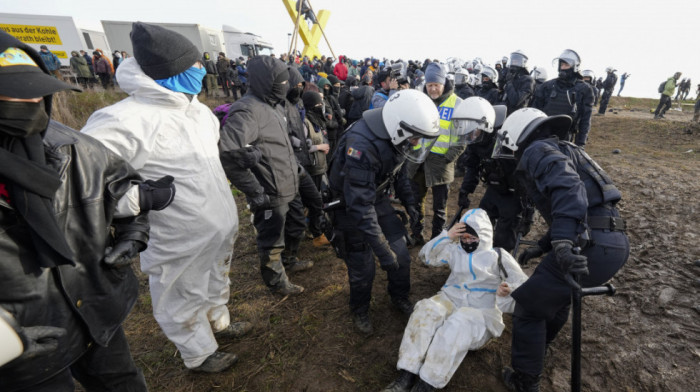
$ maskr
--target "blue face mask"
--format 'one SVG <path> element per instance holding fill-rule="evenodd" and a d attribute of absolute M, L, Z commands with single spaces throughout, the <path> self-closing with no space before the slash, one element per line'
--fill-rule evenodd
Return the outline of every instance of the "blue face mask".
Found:
<path fill-rule="evenodd" d="M 155 80 L 155 82 L 161 86 L 173 91 L 195 95 L 199 94 L 202 88 L 202 80 L 206 74 L 206 70 L 203 68 L 198 68 L 193 66 L 181 73 L 165 79 Z"/>

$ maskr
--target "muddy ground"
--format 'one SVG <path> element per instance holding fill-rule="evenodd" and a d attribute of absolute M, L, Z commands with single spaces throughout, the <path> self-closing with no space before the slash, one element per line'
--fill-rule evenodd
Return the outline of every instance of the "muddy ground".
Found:
<path fill-rule="evenodd" d="M 584 299 L 582 365 L 583 391 L 697 391 L 700 378 L 700 305 L 698 299 L 700 268 L 693 263 L 700 258 L 700 204 L 697 199 L 700 191 L 700 128 L 689 127 L 690 113 L 668 111 L 667 120 L 654 121 L 649 111 L 656 101 L 614 98 L 609 112 L 603 117 L 594 117 L 588 152 L 612 177 L 624 195 L 619 207 L 628 224 L 632 253 L 626 265 L 612 281 L 618 291 L 614 297 L 588 297 Z M 314 269 L 292 276 L 292 281 L 307 288 L 302 296 L 283 298 L 272 296 L 260 280 L 254 235 L 243 197 L 236 197 L 242 223 L 231 274 L 232 288 L 230 307 L 232 318 L 251 321 L 255 329 L 244 339 L 220 342 L 222 350 L 238 353 L 241 361 L 229 371 L 216 375 L 194 374 L 185 370 L 174 346 L 164 337 L 152 316 L 146 276 L 140 273 L 141 297 L 125 325 L 135 360 L 144 372 L 151 391 L 379 391 L 397 376 L 395 367 L 399 345 L 407 318 L 393 309 L 386 293 L 386 275 L 378 268 L 371 311 L 376 333 L 367 338 L 354 331 L 347 306 L 348 288 L 345 265 L 327 249 L 314 249 L 309 240 L 302 244 L 301 256 L 315 261 Z M 505 317 L 506 329 L 502 337 L 478 351 L 469 353 L 445 391 L 506 391 L 500 380 L 500 369 L 510 361 L 511 318 Z M 571 334 L 568 323 L 554 344 L 543 379 L 542 391 L 569 391 Z M 412 268 L 412 300 L 418 300 L 436 294 L 448 275 L 447 269 L 429 269 L 414 261 Z M 452 185 L 450 208 L 454 211 L 459 180 Z M 530 238 L 543 231 L 543 222 L 540 218 Z M 531 263 L 526 270 L 529 274 L 537 263 Z M 419 249 L 412 249 L 414 259 Z"/>

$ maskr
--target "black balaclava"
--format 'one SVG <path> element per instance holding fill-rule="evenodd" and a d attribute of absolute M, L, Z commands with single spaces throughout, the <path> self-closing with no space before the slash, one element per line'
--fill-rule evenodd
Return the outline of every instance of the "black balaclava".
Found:
<path fill-rule="evenodd" d="M 43 132 L 47 127 L 49 121 L 49 117 L 45 109 L 44 100 L 37 103 L 31 102 L 22 102 L 0 101 L 0 133 L 19 138 L 25 138 Z"/>
<path fill-rule="evenodd" d="M 275 78 L 272 87 L 271 93 L 273 98 L 279 102 L 285 99 L 287 94 L 289 85 L 288 86 L 289 72 L 285 69 L 284 72 L 280 72 Z"/>
<path fill-rule="evenodd" d="M 293 86 L 295 87 L 290 87 L 288 91 L 286 96 L 287 100 L 291 102 L 293 104 L 297 104 L 299 101 L 303 92 L 303 87 Z"/>
<path fill-rule="evenodd" d="M 465 252 L 469 253 L 473 253 L 478 247 L 480 243 L 480 241 L 476 241 L 471 243 L 467 243 L 463 242 L 460 237 L 460 244 L 465 251 Z M 469 225 L 465 223 L 466 233 L 468 233 L 478 238 L 478 235 L 474 229 Z"/>

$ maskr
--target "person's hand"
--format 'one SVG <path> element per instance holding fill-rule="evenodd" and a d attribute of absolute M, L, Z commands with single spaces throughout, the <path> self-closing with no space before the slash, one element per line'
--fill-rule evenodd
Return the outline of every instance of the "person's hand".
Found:
<path fill-rule="evenodd" d="M 589 273 L 587 266 L 587 260 L 586 256 L 574 253 L 573 248 L 573 242 L 569 240 L 558 240 L 552 241 L 553 251 L 555 252 L 556 260 L 563 272 L 575 275 L 588 275 Z"/>
<path fill-rule="evenodd" d="M 378 257 L 381 269 L 388 272 L 397 271 L 400 267 L 400 266 L 397 260 L 396 254 L 391 250 L 380 257 Z"/>
<path fill-rule="evenodd" d="M 504 297 L 509 295 L 511 291 L 510 287 L 509 286 L 506 282 L 502 282 L 497 289 L 496 294 L 500 297 Z"/>
<path fill-rule="evenodd" d="M 135 240 L 118 241 L 113 247 L 106 248 L 105 252 L 104 261 L 106 265 L 112 268 L 119 268 L 130 265 L 135 257 L 143 247 L 143 243 Z"/>
<path fill-rule="evenodd" d="M 418 209 L 416 205 L 409 205 L 405 207 L 405 209 L 409 217 L 409 223 L 414 224 L 420 220 L 420 214 Z"/>
<path fill-rule="evenodd" d="M 325 143 L 317 145 L 317 149 L 325 154 L 328 154 L 330 149 L 330 148 L 329 144 L 326 144 Z"/>
<path fill-rule="evenodd" d="M 468 209 L 470 205 L 470 200 L 467 193 L 460 192 L 458 198 L 458 206 L 463 209 Z"/>
<path fill-rule="evenodd" d="M 261 209 L 267 209 L 270 205 L 270 199 L 268 195 L 264 193 L 261 193 L 247 199 L 251 210 L 254 213 Z"/>
<path fill-rule="evenodd" d="M 19 334 L 24 346 L 24 350 L 22 354 L 18 359 L 29 359 L 48 354 L 54 351 L 58 348 L 58 339 L 66 334 L 66 329 L 52 326 L 34 326 L 30 327 L 24 327 L 20 329 Z"/>
<path fill-rule="evenodd" d="M 518 263 L 522 266 L 526 265 L 530 259 L 536 258 L 542 256 L 545 252 L 536 244 L 535 246 L 527 248 L 518 256 Z"/>
<path fill-rule="evenodd" d="M 391 79 L 389 84 L 390 90 L 394 90 L 398 89 L 398 83 L 396 79 Z"/>
<path fill-rule="evenodd" d="M 152 211 L 150 210 L 158 211 L 163 209 L 170 205 L 174 199 L 176 191 L 174 183 L 174 177 L 167 175 L 157 180 L 148 180 L 140 184 L 139 185 L 139 204 L 141 212 Z"/>
<path fill-rule="evenodd" d="M 448 233 L 448 237 L 453 241 L 458 241 L 463 234 L 466 233 L 466 224 L 463 222 L 458 222 L 449 229 Z"/>

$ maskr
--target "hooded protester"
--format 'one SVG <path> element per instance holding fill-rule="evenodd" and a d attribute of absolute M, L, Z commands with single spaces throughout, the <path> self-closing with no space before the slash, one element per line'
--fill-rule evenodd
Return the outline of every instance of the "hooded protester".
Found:
<path fill-rule="evenodd" d="M 505 328 L 501 313 L 512 313 L 515 304 L 509 293 L 520 286 L 527 278 L 513 257 L 505 250 L 492 247 L 492 227 L 487 213 L 481 209 L 473 209 L 466 212 L 462 217 L 449 231 L 445 230 L 421 249 L 419 258 L 425 265 L 433 267 L 449 266 L 451 271 L 442 289 L 434 296 L 417 302 L 405 329 L 399 352 L 397 367 L 401 375 L 382 392 L 406 392 L 410 391 L 428 392 L 445 387 L 469 351 L 481 348 L 493 338 L 499 337 Z"/>
<path fill-rule="evenodd" d="M 333 63 L 333 59 L 332 57 L 328 57 L 323 64 L 323 72 L 324 72 L 328 75 L 329 75 L 333 74 L 334 68 Z"/>
<path fill-rule="evenodd" d="M 92 78 L 92 74 L 90 70 L 84 57 L 80 56 L 77 51 L 72 51 L 71 54 L 70 65 L 72 70 L 76 75 L 78 81 L 84 88 L 88 88 L 88 83 L 92 84 L 91 82 Z"/>
<path fill-rule="evenodd" d="M 327 136 L 325 111 L 325 107 L 323 99 L 320 93 L 308 91 L 303 94 L 303 101 L 306 113 L 306 119 L 308 122 L 306 129 L 306 142 L 309 147 L 310 161 L 310 165 L 306 167 L 307 170 L 312 177 L 318 189 L 321 189 L 321 180 L 327 170 L 326 157 L 330 149 Z"/>
<path fill-rule="evenodd" d="M 222 165 L 218 158 L 219 122 L 210 109 L 197 100 L 205 73 L 198 50 L 186 37 L 163 27 L 137 22 L 132 25 L 131 39 L 134 56 L 125 60 L 118 69 L 119 86 L 130 96 L 119 102 L 95 112 L 81 131 L 95 138 L 128 161 L 146 178 L 162 176 L 164 169 L 177 178 L 178 196 L 167 210 L 151 216 L 151 240 L 148 250 L 141 255 L 141 270 L 148 275 L 154 317 L 167 337 L 174 343 L 188 369 L 210 373 L 223 371 L 238 361 L 235 354 L 218 351 L 217 339 L 226 339 L 246 333 L 252 325 L 246 322 L 231 323 L 227 304 L 230 294 L 229 271 L 234 243 L 238 230 L 238 214 Z"/>
<path fill-rule="evenodd" d="M 463 101 L 454 93 L 452 82 L 446 78 L 446 72 L 439 63 L 432 63 L 426 68 L 424 93 L 433 101 L 440 114 L 440 133 L 435 144 L 431 146 L 430 152 L 424 162 L 420 164 L 409 162 L 407 166 L 407 173 L 411 179 L 418 203 L 418 215 L 411 217 L 412 240 L 420 246 L 425 242 L 422 234 L 424 226 L 423 220 L 424 212 L 424 205 L 428 189 L 432 189 L 433 211 L 432 230 L 430 238 L 434 238 L 441 232 L 446 221 L 446 212 L 449 186 L 454 180 L 454 168 L 456 159 L 460 156 L 466 147 L 457 137 L 451 134 L 451 120 L 454 108 Z"/>
<path fill-rule="evenodd" d="M 344 82 L 345 82 L 348 76 L 348 69 L 346 65 L 345 66 L 346 57 L 342 55 L 340 56 L 339 57 L 338 62 L 335 66 L 333 70 L 333 74 L 340 80 Z"/>
<path fill-rule="evenodd" d="M 331 108 L 332 114 L 332 120 L 327 123 L 329 124 L 328 131 L 328 138 L 330 145 L 331 151 L 329 159 L 332 157 L 332 152 L 335 148 L 337 140 L 342 133 L 347 122 L 345 118 L 345 112 L 339 103 L 340 93 L 344 83 L 339 78 L 334 75 L 328 75 L 328 80 L 330 84 L 330 93 L 326 95 L 324 91 L 324 98 Z M 333 122 L 337 123 L 336 128 L 332 129 Z"/>
<path fill-rule="evenodd" d="M 342 133 L 342 117 L 339 116 L 339 106 L 333 85 L 328 78 L 323 77 L 319 79 L 317 85 L 322 92 L 325 105 L 325 116 L 327 136 L 332 148 L 334 147 L 339 134 Z M 335 81 L 339 80 L 333 75 L 329 75 L 329 78 L 333 77 Z"/>
<path fill-rule="evenodd" d="M 348 113 L 348 123 L 351 124 L 363 117 L 362 116 L 363 112 L 369 109 L 371 105 L 371 101 L 374 94 L 374 88 L 368 84 L 370 78 L 363 78 L 361 85 L 355 89 L 351 91 L 353 102 Z"/>
<path fill-rule="evenodd" d="M 164 190 L 168 198 L 161 199 L 128 163 L 95 140 L 50 119 L 53 93 L 78 89 L 52 77 L 37 51 L 0 30 L 0 332 L 0 389 L 5 392 L 22 391 L 73 391 L 75 378 L 88 390 L 112 390 L 147 391 L 143 373 L 136 367 L 121 325 L 137 301 L 139 284 L 130 265 L 136 255 L 145 248 L 149 238 L 148 210 L 166 207 L 174 192 L 166 185 Z"/>
<path fill-rule="evenodd" d="M 297 245 L 303 235 L 303 228 L 291 232 L 286 228 L 289 205 L 297 196 L 299 187 L 299 178 L 294 149 L 288 134 L 284 108 L 281 104 L 287 96 L 290 76 L 286 65 L 280 61 L 268 56 L 263 55 L 252 58 L 248 64 L 249 86 L 250 92 L 231 105 L 228 117 L 221 133 L 220 158 L 229 179 L 235 187 L 245 194 L 253 214 L 253 223 L 257 232 L 257 243 L 262 279 L 272 292 L 283 296 L 300 294 L 305 289 L 290 282 L 286 269 L 297 271 L 311 268 L 312 262 L 300 262 L 296 259 Z M 283 252 L 291 257 L 292 263 L 285 266 L 283 262 Z"/>

